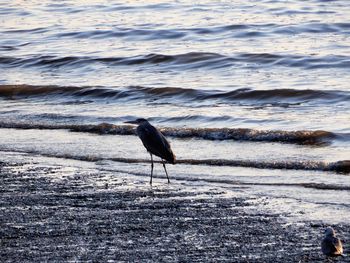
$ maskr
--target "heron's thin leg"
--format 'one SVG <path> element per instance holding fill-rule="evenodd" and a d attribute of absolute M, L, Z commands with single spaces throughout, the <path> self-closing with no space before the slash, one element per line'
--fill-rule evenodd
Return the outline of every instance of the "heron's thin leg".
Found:
<path fill-rule="evenodd" d="M 153 158 L 152 154 L 150 154 L 151 158 L 151 174 L 150 183 L 152 186 L 152 182 L 153 170 L 154 165 L 153 162 Z"/>
<path fill-rule="evenodd" d="M 170 183 L 169 177 L 166 169 L 165 163 L 163 160 L 163 166 L 168 180 L 168 183 Z"/>

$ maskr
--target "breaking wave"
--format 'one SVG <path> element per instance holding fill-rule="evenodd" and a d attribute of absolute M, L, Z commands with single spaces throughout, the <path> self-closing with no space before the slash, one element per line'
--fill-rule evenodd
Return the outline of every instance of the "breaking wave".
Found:
<path fill-rule="evenodd" d="M 244 160 L 216 159 L 178 159 L 175 164 L 194 165 L 223 166 L 240 167 L 263 169 L 309 170 L 312 171 L 328 171 L 346 174 L 350 174 L 350 160 L 345 160 L 333 162 L 313 161 L 266 161 Z M 93 162 L 104 161 L 111 161 L 125 163 L 150 163 L 150 159 L 141 159 L 117 157 L 115 158 L 106 158 L 98 156 L 88 155 L 77 155 L 53 153 L 42 153 L 38 151 L 18 151 L 33 154 L 38 154 L 43 156 L 70 159 Z M 313 187 L 313 184 L 304 184 L 304 187 Z M 157 163 L 161 161 L 153 161 Z M 322 189 L 320 185 L 318 188 Z M 293 185 L 292 183 L 287 185 Z"/>
<path fill-rule="evenodd" d="M 265 161 L 243 160 L 238 160 L 216 159 L 207 159 L 203 160 L 189 159 L 184 160 L 177 160 L 176 164 L 177 163 L 195 165 L 202 165 L 225 166 L 233 166 L 264 169 L 273 169 L 304 170 L 333 171 L 343 173 L 350 173 L 350 160 L 347 160 L 329 163 L 320 161 Z"/>
<path fill-rule="evenodd" d="M 319 130 L 313 131 L 292 131 L 270 130 L 259 130 L 244 128 L 177 128 L 166 127 L 162 128 L 159 128 L 164 135 L 177 138 L 196 138 L 208 140 L 233 140 L 250 141 L 273 142 L 289 143 L 309 145 L 316 145 L 325 144 L 338 137 L 344 138 L 350 136 L 347 134 L 336 134 L 331 132 Z M 136 135 L 136 131 L 134 126 L 126 125 L 117 125 L 106 123 L 102 123 L 97 125 L 91 124 L 84 125 L 72 124 L 52 124 L 28 123 L 0 122 L 0 128 L 33 129 L 67 129 L 73 132 L 83 132 L 99 134 L 124 135 Z"/>

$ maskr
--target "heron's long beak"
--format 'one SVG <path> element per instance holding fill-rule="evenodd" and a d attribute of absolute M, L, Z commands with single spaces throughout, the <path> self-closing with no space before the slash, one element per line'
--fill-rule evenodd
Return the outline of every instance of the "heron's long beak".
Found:
<path fill-rule="evenodd" d="M 138 124 L 136 121 L 136 120 L 132 121 L 126 121 L 123 123 L 132 124 Z"/>

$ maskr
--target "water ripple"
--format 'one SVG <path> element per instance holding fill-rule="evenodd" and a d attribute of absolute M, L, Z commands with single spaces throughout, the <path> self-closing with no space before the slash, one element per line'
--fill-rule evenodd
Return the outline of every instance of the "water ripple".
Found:
<path fill-rule="evenodd" d="M 307 33 L 310 34 L 316 34 L 339 33 L 347 35 L 350 34 L 350 23 L 343 22 L 331 23 L 309 22 L 308 23 L 294 24 L 276 24 L 272 23 L 260 24 L 233 24 L 229 25 L 205 27 L 157 29 L 156 25 L 150 25 L 143 27 L 116 27 L 109 29 L 86 29 L 82 31 L 75 31 L 59 32 L 50 37 L 59 38 L 97 39 L 116 38 L 124 37 L 129 39 L 142 41 L 159 39 L 174 39 L 189 38 L 193 40 L 201 40 L 203 37 L 211 39 L 222 38 L 226 39 L 229 38 L 271 37 L 281 35 L 294 35 Z M 10 33 L 16 33 L 14 32 L 10 31 Z"/>
<path fill-rule="evenodd" d="M 350 67 L 350 56 L 340 55 L 329 55 L 325 56 L 307 55 L 294 55 L 266 53 L 238 53 L 230 56 L 216 53 L 204 52 L 190 52 L 182 54 L 172 55 L 150 53 L 150 54 L 127 57 L 104 57 L 82 56 L 65 56 L 63 57 L 51 55 L 37 55 L 26 57 L 0 56 L 0 65 L 7 67 L 45 67 L 52 68 L 70 66 L 81 67 L 96 64 L 103 64 L 107 66 L 124 66 L 151 65 L 158 67 L 186 70 L 199 68 L 214 69 L 227 67 L 254 68 L 262 68 L 267 66 L 275 66 L 294 67 L 307 69 L 328 68 L 344 68 L 346 69 Z"/>

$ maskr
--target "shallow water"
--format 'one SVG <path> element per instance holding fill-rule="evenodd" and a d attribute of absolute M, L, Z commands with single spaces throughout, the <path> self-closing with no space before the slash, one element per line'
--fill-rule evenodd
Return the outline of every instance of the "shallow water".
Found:
<path fill-rule="evenodd" d="M 190 2 L 137 1 L 123 4 L 106 1 L 61 2 L 49 1 L 5 1 L 0 7 L 0 146 L 4 158 L 10 158 L 12 152 L 82 160 L 99 163 L 99 169 L 126 169 L 126 175 L 136 169 L 146 179 L 149 167 L 147 154 L 132 127 L 123 125 L 124 121 L 140 117 L 147 118 L 168 136 L 179 161 L 178 165 L 169 167 L 171 177 L 186 184 L 227 187 L 240 184 L 245 194 L 271 197 L 270 208 L 296 214 L 299 202 L 304 218 L 342 222 L 350 213 L 350 191 L 349 168 L 350 144 L 350 44 L 350 6 L 347 1 L 262 1 L 201 1 L 195 5 Z"/>

